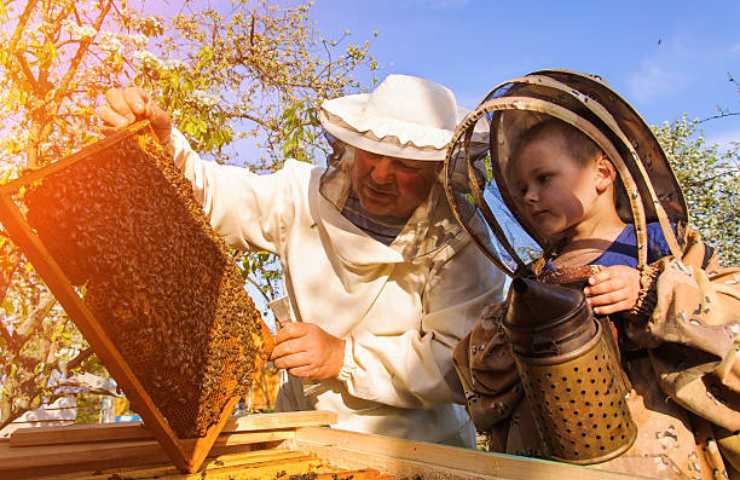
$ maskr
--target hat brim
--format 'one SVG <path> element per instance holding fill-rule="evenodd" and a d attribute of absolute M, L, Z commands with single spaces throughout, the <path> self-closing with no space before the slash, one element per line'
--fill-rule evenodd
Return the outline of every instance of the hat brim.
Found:
<path fill-rule="evenodd" d="M 429 127 L 392 118 L 365 118 L 362 113 L 370 97 L 366 94 L 357 94 L 338 98 L 325 102 L 319 112 L 318 118 L 323 128 L 330 134 L 350 146 L 381 155 L 411 160 L 444 162 L 447 147 L 454 131 Z M 472 140 L 482 150 L 487 148 L 487 124 L 476 129 Z M 467 109 L 458 107 L 457 111 L 458 121 L 468 113 Z"/>
<path fill-rule="evenodd" d="M 430 161 L 444 161 L 446 144 L 442 149 L 431 147 L 419 147 L 413 144 L 401 144 L 397 138 L 389 138 L 389 136 L 379 138 L 371 131 L 360 132 L 340 125 L 335 121 L 331 121 L 329 116 L 323 110 L 319 115 L 319 120 L 323 128 L 330 134 L 347 145 L 380 155 L 411 160 Z"/>

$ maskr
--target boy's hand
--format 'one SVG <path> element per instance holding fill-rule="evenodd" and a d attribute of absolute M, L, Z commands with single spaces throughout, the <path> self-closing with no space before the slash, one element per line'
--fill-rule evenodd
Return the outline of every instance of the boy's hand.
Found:
<path fill-rule="evenodd" d="M 167 143 L 172 127 L 168 114 L 152 101 L 148 95 L 143 89 L 134 86 L 125 88 L 111 88 L 105 92 L 105 102 L 98 110 L 98 115 L 104 124 L 102 128 L 103 133 L 107 135 L 124 128 L 138 120 L 148 119 L 161 143 Z"/>
<path fill-rule="evenodd" d="M 584 289 L 587 301 L 595 314 L 605 315 L 617 312 L 630 310 L 635 306 L 640 290 L 640 274 L 638 270 L 627 266 L 617 265 L 608 267 L 588 279 L 589 286 Z"/>
<path fill-rule="evenodd" d="M 330 334 L 314 324 L 297 322 L 289 323 L 280 329 L 276 337 L 276 343 L 271 357 L 276 367 L 288 369 L 289 373 L 294 376 L 307 378 L 313 380 L 322 380 L 337 377 L 342 367 L 344 359 L 345 341 Z"/>

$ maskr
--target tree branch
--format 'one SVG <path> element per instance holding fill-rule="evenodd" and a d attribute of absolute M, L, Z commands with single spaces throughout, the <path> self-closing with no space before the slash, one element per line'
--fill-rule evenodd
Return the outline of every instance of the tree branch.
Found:
<path fill-rule="evenodd" d="M 25 57 L 21 51 L 13 52 L 19 64 L 20 68 L 24 75 L 26 79 L 31 86 L 32 90 L 36 95 L 37 97 L 42 98 L 44 94 L 39 87 L 39 83 L 37 79 L 34 75 Z"/>
<path fill-rule="evenodd" d="M 688 186 L 695 187 L 700 186 L 707 183 L 707 182 L 711 182 L 726 175 L 731 174 L 737 174 L 740 169 L 730 169 L 709 177 L 700 179 L 696 181 L 688 182 Z"/>
<path fill-rule="evenodd" d="M 75 54 L 65 75 L 60 83 L 55 96 L 57 100 L 67 91 L 69 84 L 76 74 L 80 64 L 94 37 L 90 37 L 82 41 Z M 94 28 L 97 34 L 101 27 L 112 6 L 113 0 L 109 0 L 101 9 L 100 13 L 95 21 L 93 28 Z"/>
<path fill-rule="evenodd" d="M 29 0 L 24 10 L 19 19 L 19 22 L 12 36 L 7 50 L 11 52 L 15 51 L 17 43 L 19 40 L 26 26 L 35 7 L 39 0 Z"/>
<path fill-rule="evenodd" d="M 278 132 L 280 129 L 274 126 L 262 119 L 246 113 L 237 113 L 231 115 L 232 118 L 236 118 L 249 120 L 263 127 L 268 130 Z"/>
<path fill-rule="evenodd" d="M 43 320 L 49 313 L 56 304 L 57 300 L 52 296 L 49 297 L 44 304 L 43 304 L 34 311 L 27 320 L 22 323 L 17 330 L 18 334 L 26 338 L 24 340 L 31 336 L 31 333 L 36 330 Z M 23 341 L 24 345 L 25 341 Z"/>
<path fill-rule="evenodd" d="M 9 261 L 14 262 L 10 266 L 5 268 L 6 272 L 0 272 L 0 303 L 4 300 L 7 293 L 8 288 L 10 287 L 11 281 L 20 264 L 20 257 L 17 256 Z M 7 254 L 4 251 L 3 254 Z"/>
<path fill-rule="evenodd" d="M 0 431 L 20 417 L 28 411 L 29 410 L 27 410 L 22 409 L 14 412 L 11 411 L 10 415 L 5 419 L 1 421 L 0 422 Z"/>
<path fill-rule="evenodd" d="M 72 370 L 81 366 L 83 362 L 87 360 L 87 359 L 95 353 L 91 348 L 87 348 L 81 352 L 66 364 L 66 371 Z M 64 372 L 64 373 L 66 377 L 66 372 Z"/>
<path fill-rule="evenodd" d="M 740 112 L 721 112 L 721 113 L 701 119 L 696 122 L 697 124 L 701 124 L 709 121 L 723 118 L 735 116 L 739 116 Z"/>
<path fill-rule="evenodd" d="M 272 301 L 264 292 L 261 288 L 256 281 L 255 281 L 248 275 L 247 274 L 244 278 L 258 290 L 268 304 Z"/>

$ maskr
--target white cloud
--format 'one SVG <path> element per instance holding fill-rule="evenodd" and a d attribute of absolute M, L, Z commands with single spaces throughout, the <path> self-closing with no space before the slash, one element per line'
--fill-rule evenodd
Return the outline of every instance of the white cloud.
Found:
<path fill-rule="evenodd" d="M 734 55 L 740 55 L 740 42 L 739 42 L 730 47 L 730 48 L 729 52 Z"/>
<path fill-rule="evenodd" d="M 685 39 L 680 34 L 664 39 L 642 58 L 637 67 L 628 77 L 628 87 L 633 98 L 642 103 L 649 103 L 659 98 L 670 96 L 680 91 L 689 85 L 695 73 L 689 66 L 698 59 L 706 57 L 707 53 L 698 49 L 694 43 Z"/>
<path fill-rule="evenodd" d="M 631 96 L 641 102 L 647 103 L 659 97 L 669 95 L 679 90 L 686 81 L 685 76 L 679 72 L 673 70 L 655 60 L 647 59 L 642 61 L 638 69 L 629 76 L 628 81 L 628 87 L 630 90 Z"/>

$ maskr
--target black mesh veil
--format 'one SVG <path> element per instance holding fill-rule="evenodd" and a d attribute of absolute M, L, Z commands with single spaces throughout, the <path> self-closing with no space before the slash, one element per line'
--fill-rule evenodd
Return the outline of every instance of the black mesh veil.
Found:
<path fill-rule="evenodd" d="M 638 239 L 638 264 L 645 264 L 647 254 L 646 239 L 646 223 L 658 221 L 675 256 L 680 251 L 671 224 L 687 221 L 685 202 L 666 157 L 651 130 L 629 105 L 596 77 L 565 71 L 552 70 L 539 72 L 502 83 L 494 88 L 474 111 L 469 114 L 459 125 L 448 150 L 445 169 L 446 193 L 454 213 L 489 258 L 511 276 L 516 269 L 524 269 L 534 259 L 553 247 L 556 240 L 539 236 L 535 225 L 528 224 L 514 199 L 515 195 L 504 177 L 512 152 L 522 134 L 547 118 L 555 118 L 576 128 L 588 137 L 601 149 L 617 170 L 625 201 L 624 220 L 634 224 Z M 489 148 L 487 154 L 481 155 L 471 148 L 471 132 L 480 121 L 490 125 Z M 488 226 L 486 232 L 474 226 L 476 218 L 482 218 Z"/>

